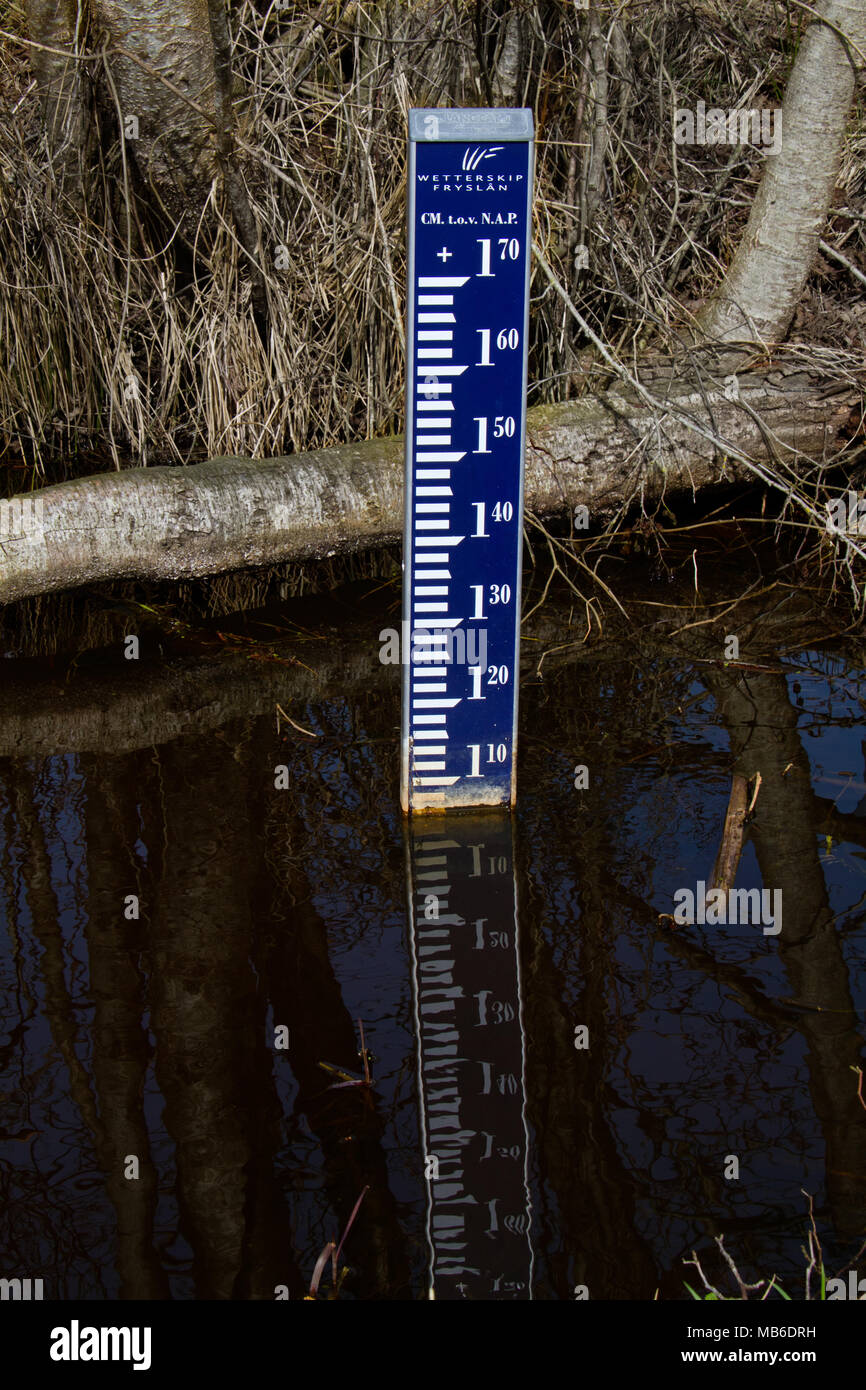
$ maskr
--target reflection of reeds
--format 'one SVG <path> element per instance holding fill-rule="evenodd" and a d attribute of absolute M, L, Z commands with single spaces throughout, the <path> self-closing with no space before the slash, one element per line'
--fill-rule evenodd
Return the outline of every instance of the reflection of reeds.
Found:
<path fill-rule="evenodd" d="M 685 1287 L 693 1300 L 700 1301 L 748 1301 L 751 1294 L 757 1295 L 758 1301 L 767 1301 L 775 1293 L 784 1301 L 792 1301 L 791 1296 L 782 1287 L 776 1275 L 748 1284 L 724 1245 L 724 1237 L 717 1236 L 715 1243 L 729 1271 L 737 1290 L 736 1294 L 725 1293 L 709 1279 L 696 1252 L 682 1263 L 695 1267 L 704 1289 L 701 1293 L 684 1281 Z M 806 1262 L 804 1278 L 804 1301 L 827 1301 L 828 1278 L 823 1252 L 815 1223 L 812 1197 L 804 1192 L 809 1204 L 809 1224 L 805 1247 L 800 1247 Z M 841 1277 L 856 1265 L 866 1249 L 866 1240 L 835 1278 Z"/>
<path fill-rule="evenodd" d="M 374 1059 L 372 1054 L 366 1046 L 362 1019 L 357 1020 L 361 1044 L 359 1054 L 363 1064 L 364 1076 L 360 1078 L 354 1077 L 344 1070 L 329 1063 L 319 1062 L 320 1068 L 340 1077 L 339 1081 L 333 1084 L 329 1089 L 335 1090 L 351 1087 L 366 1087 L 368 1091 L 372 1086 L 372 1076 L 369 1063 Z"/>
<path fill-rule="evenodd" d="M 738 1291 L 735 1297 L 742 1300 L 748 1300 L 750 1293 L 758 1293 L 764 1302 L 774 1290 L 783 1300 L 790 1301 L 790 1297 L 777 1283 L 777 1278 L 775 1274 L 768 1280 L 762 1279 L 750 1284 L 745 1281 L 734 1261 L 724 1247 L 723 1236 L 715 1237 L 715 1242 L 732 1276 Z M 687 1265 L 691 1265 L 697 1270 L 705 1291 L 702 1295 L 684 1280 L 685 1286 L 692 1298 L 698 1301 L 728 1301 L 732 1296 L 726 1294 L 711 1283 L 704 1271 L 697 1255 L 693 1250 L 691 1259 L 682 1261 Z"/>
<path fill-rule="evenodd" d="M 323 1249 L 318 1258 L 311 1280 L 309 1292 L 305 1297 L 305 1301 L 317 1299 L 322 1276 L 330 1258 L 332 1271 L 332 1288 L 329 1298 L 336 1299 L 348 1270 L 340 1267 L 339 1260 L 345 1243 L 369 1187 L 365 1186 L 355 1204 L 339 1242 L 331 1241 Z"/>

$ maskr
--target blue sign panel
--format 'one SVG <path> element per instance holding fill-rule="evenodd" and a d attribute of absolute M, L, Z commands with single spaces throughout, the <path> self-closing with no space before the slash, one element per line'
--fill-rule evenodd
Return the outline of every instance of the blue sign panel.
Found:
<path fill-rule="evenodd" d="M 406 813 L 483 806 L 511 806 L 514 800 L 518 674 L 533 126 L 530 110 L 411 110 L 410 114 L 406 470 L 403 628 L 403 739 L 402 804 Z"/>

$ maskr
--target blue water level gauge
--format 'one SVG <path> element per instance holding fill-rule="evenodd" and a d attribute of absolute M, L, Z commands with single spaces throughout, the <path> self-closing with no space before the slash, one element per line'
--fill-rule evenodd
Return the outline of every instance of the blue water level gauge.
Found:
<path fill-rule="evenodd" d="M 406 813 L 514 804 L 521 575 L 533 125 L 530 110 L 412 110 L 409 114 L 409 203 L 405 548 L 404 552 L 402 805 Z"/>

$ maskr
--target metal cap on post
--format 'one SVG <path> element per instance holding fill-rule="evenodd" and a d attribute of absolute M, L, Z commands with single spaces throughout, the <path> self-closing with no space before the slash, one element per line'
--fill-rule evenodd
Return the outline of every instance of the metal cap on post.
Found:
<path fill-rule="evenodd" d="M 407 813 L 514 805 L 522 542 L 530 243 L 533 160 L 533 119 L 530 109 L 416 109 L 409 112 L 406 500 L 404 555 L 402 808 Z"/>

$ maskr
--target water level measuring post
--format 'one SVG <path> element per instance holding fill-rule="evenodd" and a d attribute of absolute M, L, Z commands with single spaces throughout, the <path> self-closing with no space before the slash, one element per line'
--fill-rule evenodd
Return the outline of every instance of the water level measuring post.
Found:
<path fill-rule="evenodd" d="M 510 807 L 514 804 L 519 645 L 533 141 L 533 114 L 527 109 L 413 110 L 409 114 L 406 477 L 402 650 L 402 807 L 407 814 L 475 807 Z"/>

